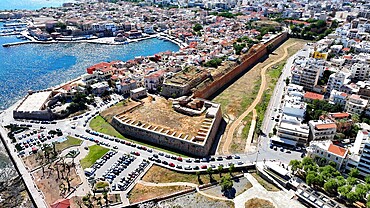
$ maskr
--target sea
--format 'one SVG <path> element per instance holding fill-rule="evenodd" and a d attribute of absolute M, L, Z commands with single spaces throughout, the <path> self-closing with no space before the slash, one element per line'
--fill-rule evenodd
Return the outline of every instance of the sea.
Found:
<path fill-rule="evenodd" d="M 116 60 L 126 61 L 134 58 L 138 56 L 147 56 L 166 51 L 178 51 L 179 47 L 174 43 L 154 38 L 124 45 L 103 45 L 84 43 L 65 43 L 41 45 L 39 44 L 29 44 L 4 48 L 1 44 L 23 41 L 13 36 L 4 36 L 0 38 L 0 110 L 4 110 L 26 95 L 28 90 L 36 90 L 45 89 L 68 81 L 86 73 L 86 68 L 100 62 L 108 62 Z M 35 10 L 43 7 L 60 6 L 66 2 L 74 2 L 70 0 L 0 0 L 0 10 L 23 9 Z M 0 144 L 0 173 L 8 162 L 4 160 L 1 141 Z M 1 28 L 4 23 L 0 23 Z"/>

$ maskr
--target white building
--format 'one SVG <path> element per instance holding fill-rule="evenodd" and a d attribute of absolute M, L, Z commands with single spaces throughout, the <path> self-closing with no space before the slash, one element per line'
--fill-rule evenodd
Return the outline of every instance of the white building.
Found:
<path fill-rule="evenodd" d="M 316 157 L 325 158 L 327 162 L 332 161 L 336 163 L 337 165 L 337 169 L 339 170 L 343 168 L 349 151 L 346 149 L 333 144 L 330 140 L 326 140 L 324 141 L 314 141 L 310 142 L 310 146 L 307 149 L 307 154 L 309 157 L 316 158 Z"/>
<path fill-rule="evenodd" d="M 347 97 L 348 95 L 346 93 L 338 91 L 334 89 L 334 90 L 331 91 L 329 99 L 329 103 L 334 104 L 340 104 L 341 106 L 345 106 L 346 104 Z"/>
<path fill-rule="evenodd" d="M 328 119 L 329 120 L 313 120 L 309 121 L 310 132 L 309 137 L 310 141 L 319 140 L 333 140 L 336 133 L 337 128 L 336 124 L 332 121 Z"/>
<path fill-rule="evenodd" d="M 357 80 L 367 80 L 369 77 L 370 68 L 368 64 L 360 63 L 356 63 L 354 64 L 353 64 L 350 70 L 351 70 L 351 74 L 352 78 L 356 79 Z"/>
<path fill-rule="evenodd" d="M 356 168 L 360 171 L 360 175 L 364 176 L 364 177 L 370 173 L 370 134 L 369 132 L 370 126 L 366 125 L 364 125 L 368 127 L 367 130 L 358 131 L 355 142 L 353 146 L 350 150 L 352 154 L 349 157 L 346 168 L 349 170 L 352 168 Z"/>
<path fill-rule="evenodd" d="M 352 114 L 356 114 L 361 115 L 365 110 L 368 103 L 368 100 L 363 99 L 358 95 L 352 94 L 348 99 L 345 106 L 345 111 Z"/>
<path fill-rule="evenodd" d="M 347 78 L 351 75 L 350 74 L 339 71 L 339 72 L 334 73 L 330 75 L 328 80 L 327 87 L 327 91 L 325 92 L 329 93 L 334 89 L 338 91 L 343 84 L 347 84 L 350 80 Z"/>

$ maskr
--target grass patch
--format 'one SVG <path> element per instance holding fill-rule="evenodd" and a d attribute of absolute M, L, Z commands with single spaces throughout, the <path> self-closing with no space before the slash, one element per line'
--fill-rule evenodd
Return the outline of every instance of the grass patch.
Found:
<path fill-rule="evenodd" d="M 104 188 L 109 187 L 109 183 L 108 182 L 100 181 L 96 183 L 95 186 L 96 189 L 106 189 Z"/>
<path fill-rule="evenodd" d="M 99 115 L 92 119 L 90 123 L 90 128 L 95 131 L 98 132 L 115 137 L 129 141 L 141 145 L 164 152 L 165 152 L 183 157 L 183 158 L 187 158 L 190 156 L 185 155 L 175 152 L 165 149 L 138 141 L 127 138 L 121 134 L 110 124 L 101 116 Z"/>
<path fill-rule="evenodd" d="M 60 143 L 57 143 L 55 146 L 56 150 L 63 150 L 73 146 L 77 146 L 81 145 L 81 144 L 83 141 L 74 137 L 68 136 L 67 135 L 67 140 Z"/>
<path fill-rule="evenodd" d="M 81 165 L 83 169 L 90 167 L 94 162 L 100 158 L 110 150 L 108 149 L 98 145 L 94 145 L 89 147 L 89 152 L 87 156 L 80 161 Z"/>
<path fill-rule="evenodd" d="M 270 183 L 264 179 L 259 175 L 256 173 L 251 173 L 251 174 L 264 188 L 268 191 L 280 191 L 280 189 L 273 184 Z"/>
<path fill-rule="evenodd" d="M 133 189 L 132 189 L 128 195 L 128 198 L 131 204 L 132 203 L 139 202 L 157 197 L 166 195 L 180 191 L 188 189 L 190 189 L 189 187 L 181 186 L 173 186 L 161 187 L 157 187 L 145 186 L 141 184 L 136 184 Z"/>
<path fill-rule="evenodd" d="M 122 139 L 126 138 L 121 134 L 112 126 L 106 121 L 105 121 L 103 117 L 99 115 L 92 119 L 90 123 L 90 128 L 94 130 L 95 131 L 105 134 Z"/>
<path fill-rule="evenodd" d="M 262 199 L 257 198 L 253 198 L 249 200 L 245 203 L 245 208 L 275 208 L 275 207 L 270 201 Z"/>
<path fill-rule="evenodd" d="M 211 182 L 209 175 L 206 173 L 200 175 L 200 181 L 198 181 L 198 177 L 194 174 L 182 173 L 171 170 L 161 167 L 157 165 L 153 165 L 144 176 L 141 180 L 154 183 L 162 183 L 183 182 L 188 182 L 196 184 L 203 184 Z M 212 175 L 213 180 L 218 181 L 220 180 L 220 176 L 218 173 L 214 172 Z M 237 175 L 243 173 L 238 171 L 233 173 L 233 175 Z M 222 173 L 222 175 L 226 174 L 230 174 L 225 172 L 226 173 Z"/>

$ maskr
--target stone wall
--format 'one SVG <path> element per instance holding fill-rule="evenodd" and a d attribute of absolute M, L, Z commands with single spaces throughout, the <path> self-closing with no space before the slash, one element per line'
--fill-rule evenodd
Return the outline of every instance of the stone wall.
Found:
<path fill-rule="evenodd" d="M 248 69 L 254 65 L 263 57 L 269 53 L 269 52 L 277 47 L 287 39 L 287 33 L 282 33 L 275 38 L 263 44 L 254 45 L 249 51 L 242 59 L 242 63 L 237 66 L 221 77 L 215 77 L 213 81 L 206 85 L 201 88 L 194 91 L 194 97 L 197 97 L 206 99 L 210 97 L 224 86 L 230 82 L 236 77 L 242 74 Z"/>
<path fill-rule="evenodd" d="M 138 139 L 152 143 L 188 154 L 200 157 L 204 157 L 208 155 L 216 135 L 220 123 L 222 119 L 222 115 L 220 106 L 218 106 L 218 110 L 216 116 L 212 120 L 212 124 L 206 138 L 203 142 L 193 142 L 191 138 L 187 139 L 183 139 L 161 132 L 157 129 L 152 130 L 149 128 L 142 127 L 141 125 L 130 124 L 129 122 L 125 122 L 121 120 L 120 115 L 114 116 L 112 121 L 112 125 L 121 133 Z"/>

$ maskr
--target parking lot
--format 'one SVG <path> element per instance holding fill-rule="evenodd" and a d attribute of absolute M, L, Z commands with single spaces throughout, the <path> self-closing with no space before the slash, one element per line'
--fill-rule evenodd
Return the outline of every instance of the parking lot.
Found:
<path fill-rule="evenodd" d="M 110 185 L 110 190 L 115 191 L 126 191 L 131 184 L 135 182 L 140 173 L 142 173 L 149 164 L 150 163 L 142 158 L 139 158 L 131 154 L 113 151 L 110 151 L 100 159 L 95 162 L 85 173 L 91 179 L 95 179 L 97 183 L 97 181 L 107 181 Z"/>

